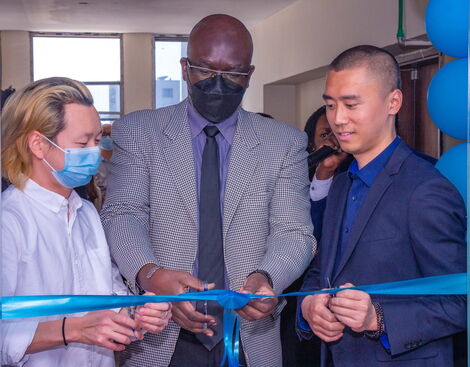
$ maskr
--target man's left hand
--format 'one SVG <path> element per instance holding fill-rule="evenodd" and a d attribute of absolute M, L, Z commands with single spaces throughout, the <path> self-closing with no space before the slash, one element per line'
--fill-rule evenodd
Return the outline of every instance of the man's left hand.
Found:
<path fill-rule="evenodd" d="M 245 306 L 237 310 L 238 314 L 245 319 L 250 321 L 259 320 L 272 314 L 278 302 L 278 298 L 261 298 L 259 299 L 253 299 Z M 263 274 L 255 273 L 247 277 L 243 285 L 238 292 L 245 293 L 267 295 L 273 295 L 275 294 L 268 282 L 268 279 Z"/>
<path fill-rule="evenodd" d="M 377 322 L 376 310 L 372 304 L 370 296 L 368 293 L 361 291 L 348 289 L 337 293 L 336 296 L 331 298 L 329 308 L 335 315 L 338 320 L 356 332 L 371 331 L 376 331 L 378 327 Z M 355 287 L 350 282 L 341 286 L 340 288 L 344 288 Z"/>

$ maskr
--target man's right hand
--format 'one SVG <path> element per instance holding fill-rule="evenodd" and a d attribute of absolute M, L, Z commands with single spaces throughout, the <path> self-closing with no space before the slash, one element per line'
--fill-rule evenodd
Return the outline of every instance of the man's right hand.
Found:
<path fill-rule="evenodd" d="M 327 294 L 317 294 L 315 295 L 310 295 L 304 298 L 301 305 L 302 314 L 304 318 L 308 322 L 310 327 L 314 333 L 316 335 L 322 340 L 326 342 L 331 342 L 339 340 L 343 336 L 344 324 L 338 321 L 334 314 L 328 309 L 329 300 L 331 299 L 331 295 Z"/>
<path fill-rule="evenodd" d="M 139 283 L 145 290 L 162 295 L 171 295 L 189 292 L 189 287 L 199 291 L 204 291 L 204 286 L 203 282 L 186 272 L 161 268 L 156 271 L 149 280 L 146 276 L 153 264 L 149 264 L 141 268 L 138 274 L 138 279 Z M 216 321 L 214 317 L 209 315 L 206 316 L 196 310 L 192 303 L 188 302 L 174 302 L 172 309 L 172 320 L 185 329 L 195 333 L 203 333 L 209 336 L 213 336 L 213 332 L 209 327 L 214 325 Z M 213 289 L 215 285 L 211 283 L 207 289 Z"/>

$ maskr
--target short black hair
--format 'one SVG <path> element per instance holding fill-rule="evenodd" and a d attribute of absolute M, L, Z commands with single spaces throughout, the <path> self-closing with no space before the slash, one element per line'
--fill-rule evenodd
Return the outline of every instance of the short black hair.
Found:
<path fill-rule="evenodd" d="M 329 69 L 337 72 L 357 67 L 364 66 L 373 73 L 380 77 L 384 82 L 384 86 L 391 91 L 397 89 L 401 89 L 401 82 L 399 66 L 395 58 L 390 52 L 378 47 L 370 45 L 359 45 L 344 51 L 333 60 L 329 66 Z"/>
<path fill-rule="evenodd" d="M 308 140 L 309 144 L 307 150 L 311 153 L 310 148 L 314 139 L 315 134 L 316 126 L 320 117 L 324 115 L 326 116 L 326 106 L 324 105 L 319 108 L 309 117 L 307 121 L 304 130 L 306 134 L 307 132 Z"/>

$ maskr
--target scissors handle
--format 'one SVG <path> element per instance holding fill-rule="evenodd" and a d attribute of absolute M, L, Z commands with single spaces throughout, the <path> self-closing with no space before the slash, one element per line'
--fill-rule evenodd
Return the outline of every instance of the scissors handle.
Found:
<path fill-rule="evenodd" d="M 326 279 L 328 287 L 329 288 L 331 289 L 334 288 L 332 285 L 329 277 L 324 278 Z M 337 296 L 335 294 L 331 294 L 332 298 L 333 297 Z"/>

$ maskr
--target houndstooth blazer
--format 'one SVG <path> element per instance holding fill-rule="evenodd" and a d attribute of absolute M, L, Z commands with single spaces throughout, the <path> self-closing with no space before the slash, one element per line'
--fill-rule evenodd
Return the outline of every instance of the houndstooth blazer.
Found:
<path fill-rule="evenodd" d="M 141 267 L 149 263 L 155 263 L 165 268 L 192 272 L 198 246 L 198 207 L 192 146 L 187 116 L 187 100 L 179 104 L 155 110 L 138 111 L 127 115 L 113 125 L 114 152 L 112 158 L 106 202 L 100 214 L 113 257 L 131 290 L 135 290 L 136 276 Z M 224 257 L 230 290 L 238 290 L 249 273 L 257 269 L 265 270 L 272 276 L 275 292 L 281 292 L 304 272 L 310 262 L 316 246 L 309 211 L 306 137 L 304 133 L 283 123 L 247 112 L 240 108 L 237 127 L 231 150 L 224 203 L 223 222 Z M 282 307 L 282 301 L 272 316 L 253 322 L 241 321 L 241 337 L 249 367 L 281 366 L 282 360 L 279 326 L 279 314 Z M 132 343 L 121 356 L 122 365 L 143 367 L 168 366 L 179 334 L 179 326 L 172 321 L 161 334 L 155 335 L 147 333 L 143 341 Z"/>

